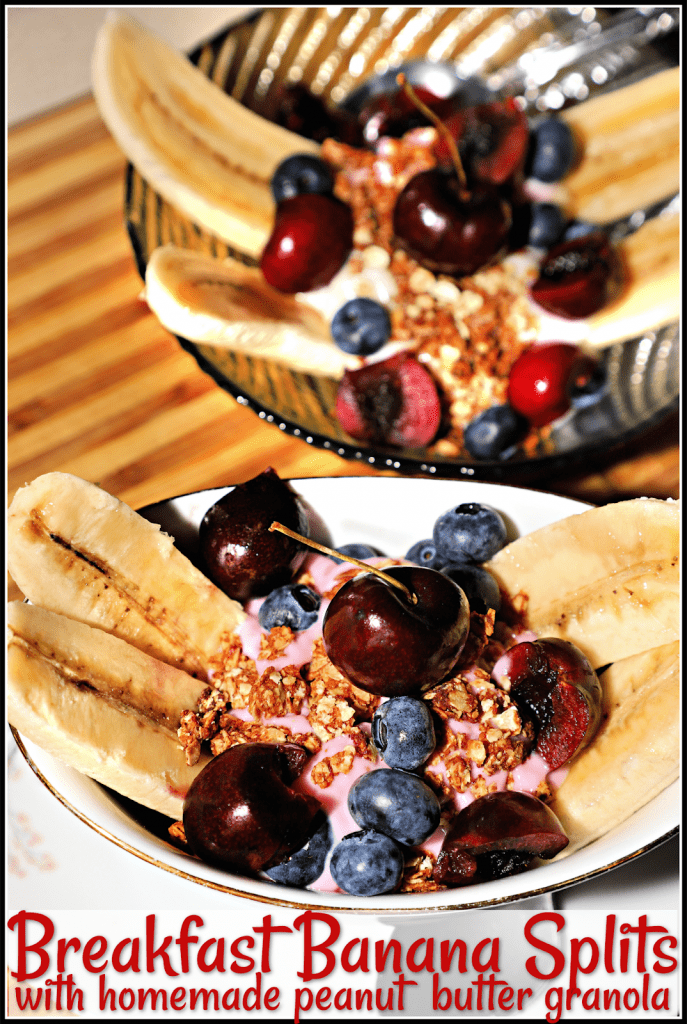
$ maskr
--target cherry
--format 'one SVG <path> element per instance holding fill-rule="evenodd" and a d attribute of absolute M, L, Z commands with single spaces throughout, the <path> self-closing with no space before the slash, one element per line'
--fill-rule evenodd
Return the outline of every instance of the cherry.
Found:
<path fill-rule="evenodd" d="M 456 276 L 469 276 L 494 259 L 506 244 L 511 224 L 510 206 L 493 190 L 481 187 L 471 192 L 466 191 L 454 173 L 434 168 L 419 173 L 409 181 L 398 197 L 393 214 L 393 228 L 398 244 L 415 259 L 431 270 Z"/>
<path fill-rule="evenodd" d="M 551 342 L 530 347 L 521 354 L 511 368 L 508 386 L 508 400 L 513 409 L 536 427 L 544 426 L 565 413 L 571 406 L 571 393 L 593 378 L 598 366 L 596 360 L 582 352 L 577 346 L 561 342 Z"/>
<path fill-rule="evenodd" d="M 536 750 L 552 770 L 562 766 L 591 741 L 600 724 L 602 689 L 596 673 L 583 653 L 571 642 L 556 638 L 545 638 L 532 642 L 522 642 L 509 650 L 506 674 L 510 680 L 510 695 L 523 716 L 532 720 L 537 728 Z"/>
<path fill-rule="evenodd" d="M 439 428 L 441 420 L 441 403 L 436 386 L 429 372 L 409 353 L 400 353 L 386 360 L 369 364 L 358 369 L 346 371 L 339 385 L 336 400 L 336 415 L 343 429 L 357 440 L 380 445 L 408 448 L 424 447 L 432 442 Z"/>
<path fill-rule="evenodd" d="M 447 146 L 453 168 L 447 170 L 437 167 L 423 171 L 411 178 L 396 200 L 392 221 L 397 243 L 413 257 L 430 269 L 448 274 L 463 276 L 471 274 L 492 260 L 506 245 L 512 222 L 511 207 L 491 188 L 470 189 L 458 150 L 446 126 L 432 110 L 423 104 L 402 74 L 396 78 L 411 101 L 433 122 Z"/>
<path fill-rule="evenodd" d="M 270 118 L 280 125 L 295 133 L 321 143 L 328 138 L 336 138 L 350 145 L 359 146 L 363 144 L 361 128 L 356 117 L 340 108 L 331 109 L 303 83 L 282 85 L 276 90 L 274 98 L 274 112 Z"/>
<path fill-rule="evenodd" d="M 403 566 L 386 569 L 384 573 L 403 583 L 416 599 L 415 603 L 408 595 L 378 576 L 364 574 L 351 579 L 336 593 L 326 612 L 323 625 L 323 636 L 326 653 L 335 666 L 359 688 L 381 696 L 402 696 L 428 689 L 448 676 L 458 659 L 467 639 L 470 618 L 467 600 L 461 588 L 446 576 L 430 568 L 415 566 Z"/>
<path fill-rule="evenodd" d="M 595 313 L 608 304 L 617 286 L 621 268 L 618 254 L 603 232 L 598 231 L 562 242 L 550 249 L 541 265 L 539 277 L 530 288 L 532 299 L 549 312 L 567 319 L 582 319 Z"/>
<path fill-rule="evenodd" d="M 301 535 L 309 536 L 309 521 L 306 509 L 300 498 L 287 482 L 281 480 L 272 468 L 268 468 L 260 475 L 234 488 L 207 510 L 199 528 L 200 549 L 209 577 L 229 596 L 241 601 L 268 593 L 277 587 L 289 583 L 305 558 L 307 549 L 296 541 L 282 534 L 269 532 L 269 526 L 276 518 Z"/>
<path fill-rule="evenodd" d="M 484 104 L 455 111 L 446 120 L 446 127 L 451 136 L 457 141 L 460 155 L 468 176 L 471 180 L 499 187 L 510 181 L 523 170 L 528 150 L 529 136 L 529 123 L 527 117 L 511 97 L 503 101 Z M 451 156 L 445 138 L 440 138 L 434 150 L 441 166 L 447 167 L 451 165 Z"/>
<path fill-rule="evenodd" d="M 277 206 L 273 230 L 262 254 L 260 266 L 266 281 L 278 291 L 291 294 L 325 286 L 343 266 L 353 247 L 353 218 L 350 208 L 331 195 L 304 193 L 282 200 Z"/>
<path fill-rule="evenodd" d="M 312 796 L 294 792 L 290 787 L 302 770 L 309 755 L 303 748 L 293 744 L 252 743 L 235 745 L 210 760 L 192 783 L 184 802 L 183 821 L 186 838 L 194 853 L 208 863 L 222 869 L 245 874 L 255 874 L 282 861 L 305 844 L 309 838 L 313 820 L 320 810 L 320 803 Z"/>
<path fill-rule="evenodd" d="M 434 880 L 439 884 L 454 886 L 486 881 L 525 870 L 536 857 L 551 859 L 567 846 L 569 842 L 557 818 L 547 805 L 532 795 L 513 791 L 503 791 L 486 795 L 467 805 L 452 820 L 434 869 Z"/>
<path fill-rule="evenodd" d="M 370 99 L 359 113 L 358 120 L 362 127 L 363 138 L 368 145 L 374 145 L 383 136 L 400 137 L 411 129 L 431 123 L 404 90 L 400 89 L 390 94 L 384 93 Z M 441 98 L 425 87 L 417 86 L 414 90 L 416 97 L 440 117 L 445 117 L 456 107 L 456 97 Z"/>

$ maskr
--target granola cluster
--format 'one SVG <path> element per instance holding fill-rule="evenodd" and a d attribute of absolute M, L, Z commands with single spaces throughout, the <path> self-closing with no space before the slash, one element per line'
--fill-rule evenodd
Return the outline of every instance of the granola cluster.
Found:
<path fill-rule="evenodd" d="M 533 733 L 530 725 L 523 723 L 517 708 L 508 695 L 493 682 L 486 670 L 475 666 L 468 672 L 458 675 L 426 695 L 436 715 L 442 720 L 443 730 L 433 754 L 425 766 L 425 773 L 437 788 L 448 797 L 455 793 L 469 792 L 476 798 L 495 791 L 498 787 L 489 778 L 504 770 L 509 773 L 506 788 L 513 788 L 512 771 L 524 761 L 532 745 Z M 479 773 L 473 780 L 473 768 L 478 769 Z"/>
<path fill-rule="evenodd" d="M 372 717 L 380 698 L 358 689 L 338 671 L 325 654 L 321 639 L 315 642 L 311 661 L 301 668 L 291 665 L 279 669 L 269 666 L 259 675 L 254 661 L 243 654 L 239 637 L 226 637 L 222 658 L 216 660 L 212 686 L 204 691 L 196 709 L 187 709 L 182 713 L 178 736 L 188 764 L 193 765 L 199 761 L 203 743 L 207 743 L 213 756 L 238 743 L 255 742 L 297 742 L 312 754 L 320 751 L 323 742 L 341 735 L 350 738 L 354 754 L 374 760 L 375 756 L 358 724 Z M 275 661 L 294 637 L 290 627 L 273 627 L 262 639 L 261 657 Z M 307 719 L 311 732 L 295 731 L 285 724 L 264 724 L 270 720 L 281 719 L 288 716 L 302 716 Z M 329 776 L 329 785 L 335 774 L 351 771 L 344 760 L 338 759 Z M 233 711 L 249 711 L 252 720 L 236 715 Z M 324 769 L 319 769 L 321 787 Z"/>
<path fill-rule="evenodd" d="M 369 266 L 391 271 L 398 289 L 391 312 L 392 331 L 390 341 L 403 343 L 414 350 L 417 359 L 428 367 L 444 396 L 450 427 L 431 449 L 437 454 L 453 458 L 462 452 L 462 427 L 488 407 L 505 402 L 510 370 L 517 357 L 536 339 L 537 319 L 526 297 L 533 269 L 510 262 L 499 263 L 461 279 L 431 272 L 394 244 L 393 211 L 398 195 L 413 176 L 437 165 L 434 149 L 438 135 L 433 127 L 411 130 L 401 139 L 383 138 L 376 152 L 362 150 L 328 139 L 322 146 L 322 157 L 336 168 L 335 193 L 353 209 L 355 249 L 350 262 L 351 271 L 358 272 Z M 541 438 L 534 430 L 524 446 L 535 446 Z"/>
<path fill-rule="evenodd" d="M 339 671 L 326 654 L 322 637 L 315 638 L 309 662 L 301 666 L 282 664 L 295 633 L 287 626 L 278 626 L 261 635 L 259 659 L 268 665 L 260 672 L 256 662 L 244 653 L 239 636 L 230 632 L 223 635 L 221 650 L 212 663 L 211 684 L 203 692 L 197 706 L 182 713 L 178 737 L 189 765 L 197 764 L 203 752 L 215 756 L 237 744 L 260 742 L 300 744 L 312 756 L 305 770 L 316 787 L 325 792 L 339 776 L 349 775 L 362 758 L 375 767 L 378 757 L 368 726 L 381 699 L 355 686 Z M 442 822 L 446 827 L 456 812 L 455 795 L 468 792 L 477 798 L 498 788 L 492 778 L 498 773 L 508 773 L 506 786 L 512 788 L 512 770 L 524 761 L 532 745 L 532 731 L 524 724 L 508 693 L 493 682 L 490 671 L 517 628 L 517 612 L 513 610 L 511 624 L 496 623 L 493 609 L 485 614 L 471 613 L 469 634 L 454 677 L 422 695 L 430 706 L 437 726 L 437 746 L 424 768 L 424 780 L 435 790 L 442 805 Z M 444 888 L 433 880 L 434 855 L 418 850 L 407 862 L 400 892 L 426 892 Z M 344 583 L 359 572 L 358 567 L 342 568 L 325 596 L 331 598 Z M 176 843 L 184 843 L 183 824 L 177 821 L 169 833 Z M 324 743 L 339 738 L 334 750 L 322 751 Z M 397 560 L 388 559 L 382 565 L 402 564 Z M 299 577 L 299 582 L 308 582 L 306 570 Z M 548 794 L 543 788 L 538 795 L 545 799 Z"/>

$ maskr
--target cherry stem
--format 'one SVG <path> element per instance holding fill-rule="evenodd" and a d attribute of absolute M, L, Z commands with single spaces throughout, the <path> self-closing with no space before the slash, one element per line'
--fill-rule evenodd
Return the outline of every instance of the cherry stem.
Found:
<path fill-rule="evenodd" d="M 410 591 L 403 583 L 379 569 L 349 555 L 341 553 L 331 548 L 303 536 L 274 520 L 268 528 L 269 532 L 277 531 L 314 549 L 326 555 L 352 563 L 362 569 L 379 577 L 389 584 L 404 592 L 413 605 L 417 603 L 417 595 Z"/>
<path fill-rule="evenodd" d="M 465 201 L 471 198 L 466 176 L 455 140 L 443 122 L 417 95 L 413 88 L 407 80 L 404 74 L 399 73 L 396 78 L 397 83 L 404 91 L 408 97 L 421 113 L 429 119 L 443 137 L 447 145 L 458 179 L 460 190 L 460 198 Z"/>

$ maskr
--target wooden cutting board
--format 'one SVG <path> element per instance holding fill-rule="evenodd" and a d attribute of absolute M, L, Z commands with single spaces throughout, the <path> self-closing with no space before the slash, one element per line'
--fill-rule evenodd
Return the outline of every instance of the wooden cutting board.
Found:
<path fill-rule="evenodd" d="M 316 449 L 258 418 L 212 382 L 169 333 L 160 326 L 139 297 L 141 287 L 121 214 L 126 162 L 100 119 L 91 96 L 10 129 L 8 141 L 8 498 L 19 486 L 48 470 L 71 472 L 97 483 L 135 508 L 183 492 L 246 480 L 270 465 L 284 477 L 376 475 L 377 469 Z M 639 440 L 608 462 L 601 453 L 583 474 L 554 476 L 534 483 L 535 487 L 600 503 L 638 495 L 677 497 L 679 484 L 679 421 L 676 415 L 658 429 Z"/>

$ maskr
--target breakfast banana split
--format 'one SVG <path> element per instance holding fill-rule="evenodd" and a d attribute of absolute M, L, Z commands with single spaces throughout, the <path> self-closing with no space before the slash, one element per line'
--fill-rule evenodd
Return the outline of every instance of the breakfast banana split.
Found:
<path fill-rule="evenodd" d="M 170 843 L 218 868 L 284 885 L 367 897 L 383 893 L 436 891 L 511 876 L 586 845 L 631 816 L 678 777 L 679 502 L 639 499 L 586 511 L 509 542 L 502 513 L 478 502 L 458 503 L 427 524 L 427 536 L 404 551 L 383 552 L 355 542 L 331 549 L 322 520 L 291 484 L 269 470 L 228 490 L 206 511 L 198 528 L 193 564 L 160 529 L 93 484 L 62 472 L 43 475 L 17 492 L 8 515 L 8 569 L 27 600 L 8 608 L 8 716 L 18 733 L 112 790 L 169 817 Z"/>
<path fill-rule="evenodd" d="M 528 117 L 514 98 L 497 99 L 485 87 L 476 100 L 462 92 L 443 98 L 399 80 L 397 92 L 371 99 L 354 122 L 338 111 L 338 135 L 317 143 L 260 117 L 226 94 L 194 65 L 127 17 L 110 18 L 98 39 L 93 65 L 94 91 L 102 116 L 125 153 L 155 192 L 238 256 L 221 260 L 191 248 L 163 245 L 148 255 L 144 296 L 166 329 L 191 341 L 284 363 L 296 371 L 339 381 L 334 412 L 343 432 L 357 442 L 399 450 L 425 449 L 439 457 L 495 461 L 545 445 L 553 423 L 604 393 L 603 349 L 679 319 L 679 208 L 673 199 L 679 191 L 679 68 L 669 69 L 548 116 Z"/>

